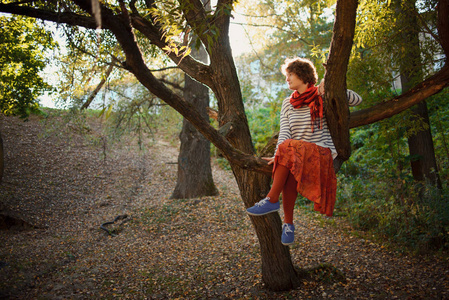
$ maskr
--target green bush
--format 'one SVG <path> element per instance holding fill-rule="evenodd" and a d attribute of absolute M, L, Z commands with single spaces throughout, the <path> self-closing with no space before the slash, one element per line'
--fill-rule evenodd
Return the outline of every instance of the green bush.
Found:
<path fill-rule="evenodd" d="M 449 197 L 448 189 L 441 191 L 430 185 L 418 184 L 399 179 L 395 181 L 379 178 L 345 178 L 340 174 L 336 209 L 342 211 L 352 226 L 356 229 L 370 232 L 379 238 L 386 239 L 392 244 L 414 251 L 422 252 L 429 250 L 449 250 L 449 202 L 445 200 Z"/>
<path fill-rule="evenodd" d="M 246 112 L 254 145 L 257 151 L 259 151 L 266 145 L 269 140 L 279 129 L 279 111 L 280 107 L 274 103 L 270 103 L 268 107 L 260 107 L 256 109 L 250 110 Z"/>

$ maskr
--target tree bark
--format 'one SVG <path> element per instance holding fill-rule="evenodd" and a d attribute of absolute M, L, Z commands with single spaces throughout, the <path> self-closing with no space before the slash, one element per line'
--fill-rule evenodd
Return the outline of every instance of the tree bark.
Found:
<path fill-rule="evenodd" d="M 336 14 L 333 31 L 333 35 L 326 68 L 325 81 L 325 92 L 324 103 L 326 117 L 331 135 L 338 154 L 338 160 L 344 161 L 349 159 L 351 152 L 349 130 L 349 110 L 346 93 L 346 76 L 349 59 L 352 47 L 355 29 L 356 12 L 358 4 L 358 0 L 337 0 Z"/>
<path fill-rule="evenodd" d="M 177 183 L 171 198 L 175 199 L 217 195 L 218 191 L 213 180 L 210 159 L 210 143 L 189 121 L 183 118 L 183 126 L 180 135 L 180 152 L 178 156 L 178 162 Z M 209 89 L 204 85 L 185 74 L 185 83 L 183 91 L 183 96 L 186 101 L 191 103 L 197 108 L 204 119 L 209 120 L 208 110 L 209 104 Z M 208 56 L 204 47 L 201 43 L 199 48 L 191 47 L 191 56 L 204 63 L 208 62 Z M 197 36 L 192 34 L 193 38 L 191 44 L 192 45 L 196 42 Z M 206 9 L 210 9 L 210 3 L 204 3 Z M 186 38 L 190 37 L 187 33 Z"/>
<path fill-rule="evenodd" d="M 3 142 L 2 137 L 0 131 L 0 182 L 1 184 L 4 172 L 4 159 Z"/>
<path fill-rule="evenodd" d="M 180 152 L 178 156 L 178 161 L 177 184 L 171 196 L 172 199 L 178 199 L 217 195 L 218 191 L 213 180 L 210 159 L 210 143 L 189 121 L 184 118 L 182 129 L 180 135 Z M 198 109 L 204 119 L 208 119 L 207 109 L 209 105 L 209 91 L 207 87 L 185 75 L 184 98 Z"/>
<path fill-rule="evenodd" d="M 430 126 L 430 122 L 428 112 L 426 101 L 422 101 L 412 108 L 412 113 L 415 114 L 417 119 L 423 119 L 419 122 L 426 122 L 429 126 L 427 129 L 418 132 L 408 138 L 408 142 L 411 159 L 411 165 L 413 177 L 417 181 L 422 181 L 429 180 L 431 184 L 432 184 L 442 190 L 442 184 L 440 179 L 436 161 L 433 141 Z"/>
<path fill-rule="evenodd" d="M 419 28 L 415 0 L 401 1 L 395 1 L 397 17 L 397 24 L 400 31 L 398 44 L 401 59 L 400 64 L 400 75 L 402 91 L 405 92 L 412 88 L 412 83 L 422 81 L 421 55 L 419 39 Z M 411 160 L 411 167 L 413 176 L 416 181 L 423 181 L 428 180 L 434 185 L 441 189 L 442 187 L 438 172 L 431 130 L 431 126 L 426 101 L 421 101 L 410 109 L 412 123 L 418 123 L 423 122 L 429 126 L 426 129 L 422 129 L 408 138 L 408 143 Z"/>

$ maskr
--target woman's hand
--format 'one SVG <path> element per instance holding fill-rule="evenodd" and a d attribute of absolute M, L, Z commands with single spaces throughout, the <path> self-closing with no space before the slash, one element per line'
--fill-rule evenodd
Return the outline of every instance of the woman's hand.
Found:
<path fill-rule="evenodd" d="M 270 165 L 274 163 L 274 157 L 262 157 L 262 159 L 267 161 L 268 163 L 268 165 Z"/>
<path fill-rule="evenodd" d="M 318 94 L 320 95 L 324 95 L 325 92 L 324 87 L 324 77 L 318 87 Z"/>

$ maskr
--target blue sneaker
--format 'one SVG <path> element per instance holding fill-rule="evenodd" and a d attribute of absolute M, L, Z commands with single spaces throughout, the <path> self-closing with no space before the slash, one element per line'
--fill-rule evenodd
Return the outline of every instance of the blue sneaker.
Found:
<path fill-rule="evenodd" d="M 293 244 L 294 240 L 294 232 L 295 228 L 293 224 L 285 223 L 284 223 L 282 228 L 282 232 L 281 241 L 283 245 L 289 245 Z"/>
<path fill-rule="evenodd" d="M 258 202 L 253 206 L 247 209 L 247 213 L 254 216 L 259 216 L 266 215 L 266 214 L 274 212 L 279 211 L 280 207 L 279 201 L 275 203 L 272 203 L 268 200 L 271 199 L 267 197 Z"/>

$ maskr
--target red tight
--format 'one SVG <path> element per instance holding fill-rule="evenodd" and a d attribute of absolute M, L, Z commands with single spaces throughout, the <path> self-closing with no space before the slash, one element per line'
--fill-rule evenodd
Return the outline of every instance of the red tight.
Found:
<path fill-rule="evenodd" d="M 293 175 L 288 168 L 282 165 L 278 164 L 274 173 L 272 186 L 267 196 L 270 198 L 270 202 L 275 203 L 279 201 L 279 196 L 282 191 L 283 197 L 283 201 L 282 201 L 284 213 L 284 223 L 293 224 L 293 214 L 295 202 L 298 194 L 297 189 L 297 184 L 298 184 Z"/>

